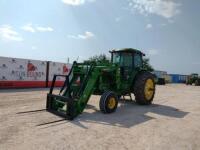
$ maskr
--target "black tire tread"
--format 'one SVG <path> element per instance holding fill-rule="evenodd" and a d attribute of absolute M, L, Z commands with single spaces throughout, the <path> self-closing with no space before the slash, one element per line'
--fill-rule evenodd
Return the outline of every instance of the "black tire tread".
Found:
<path fill-rule="evenodd" d="M 117 106 L 118 102 L 118 99 L 115 93 L 111 91 L 107 91 L 104 93 L 103 94 L 100 99 L 99 106 L 100 110 L 104 113 L 111 113 L 115 111 L 117 107 L 115 107 L 112 111 L 111 111 L 107 109 L 105 103 L 106 105 L 107 98 L 110 96 L 115 96 L 116 100 L 117 98 L 117 102 L 116 106 Z"/>
<path fill-rule="evenodd" d="M 139 74 L 137 78 L 136 79 L 134 86 L 134 93 L 136 100 L 137 103 L 141 105 L 150 105 L 152 102 L 155 94 L 155 90 L 151 100 L 146 100 L 144 93 L 144 86 L 146 82 L 146 80 L 151 79 L 153 80 L 154 84 L 154 90 L 155 88 L 155 83 L 154 76 L 149 72 L 144 72 L 140 74 Z"/>

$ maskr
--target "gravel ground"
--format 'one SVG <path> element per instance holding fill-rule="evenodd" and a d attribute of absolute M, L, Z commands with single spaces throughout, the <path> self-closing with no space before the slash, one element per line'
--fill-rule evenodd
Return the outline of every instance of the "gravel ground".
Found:
<path fill-rule="evenodd" d="M 173 85 L 157 86 L 156 96 L 154 102 L 151 106 L 141 106 L 129 101 L 121 101 L 119 107 L 115 113 L 108 115 L 102 114 L 99 110 L 98 104 L 100 96 L 92 96 L 84 113 L 74 120 L 70 122 L 45 111 L 46 96 L 48 89 L 5 90 L 0 90 L 0 150 L 41 150 L 45 149 L 52 150 L 109 150 L 122 150 L 126 149 L 135 150 L 200 150 L 200 87 L 171 84 Z"/>

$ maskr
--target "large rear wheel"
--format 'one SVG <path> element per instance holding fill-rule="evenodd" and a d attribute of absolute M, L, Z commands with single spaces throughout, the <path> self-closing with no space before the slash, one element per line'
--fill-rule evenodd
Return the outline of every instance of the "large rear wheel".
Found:
<path fill-rule="evenodd" d="M 134 93 L 136 100 L 137 103 L 143 105 L 148 105 L 152 103 L 155 93 L 155 82 L 154 77 L 151 73 L 147 72 L 143 72 L 145 73 L 141 73 L 136 79 L 134 86 Z"/>

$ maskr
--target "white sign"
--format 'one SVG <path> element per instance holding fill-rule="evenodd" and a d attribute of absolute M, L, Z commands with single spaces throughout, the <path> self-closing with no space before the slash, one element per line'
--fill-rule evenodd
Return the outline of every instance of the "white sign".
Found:
<path fill-rule="evenodd" d="M 68 75 L 71 68 L 71 64 L 62 63 L 54 62 L 50 62 L 49 67 L 49 81 L 52 81 L 55 74 L 56 75 Z M 66 79 L 62 77 L 57 77 L 57 80 L 55 81 L 63 81 Z"/>
<path fill-rule="evenodd" d="M 10 58 L 4 57 L 0 57 L 0 81 L 46 81 L 46 62 L 44 61 L 30 60 L 24 59 Z"/>

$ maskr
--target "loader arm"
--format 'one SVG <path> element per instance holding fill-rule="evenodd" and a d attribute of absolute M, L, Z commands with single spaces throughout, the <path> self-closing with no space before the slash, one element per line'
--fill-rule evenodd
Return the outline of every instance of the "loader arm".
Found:
<path fill-rule="evenodd" d="M 54 86 L 56 79 L 57 76 L 61 76 L 63 75 L 55 75 L 54 78 L 50 92 L 47 97 L 47 104 L 46 106 L 47 110 L 53 113 L 64 117 L 70 120 L 71 120 L 83 112 L 91 96 L 94 91 L 96 86 L 95 85 L 100 75 L 100 73 L 99 69 L 92 65 L 87 66 L 87 69 L 83 69 L 83 65 L 85 64 L 78 64 L 74 63 L 70 73 L 68 76 L 64 76 L 66 79 L 63 86 L 60 91 L 59 95 L 55 95 L 53 94 Z M 77 79 L 78 81 L 80 77 L 80 83 L 77 83 Z M 81 68 L 82 70 L 79 69 Z"/>
<path fill-rule="evenodd" d="M 80 98 L 77 103 L 77 106 L 79 107 L 77 107 L 79 111 L 78 113 L 82 113 L 86 106 L 88 102 L 88 101 L 90 98 L 95 89 L 95 85 L 98 79 L 100 74 L 98 69 L 96 67 L 89 76 L 88 74 L 88 80 L 86 80 L 85 84 L 86 84 L 84 89 L 81 94 Z"/>

